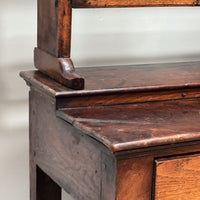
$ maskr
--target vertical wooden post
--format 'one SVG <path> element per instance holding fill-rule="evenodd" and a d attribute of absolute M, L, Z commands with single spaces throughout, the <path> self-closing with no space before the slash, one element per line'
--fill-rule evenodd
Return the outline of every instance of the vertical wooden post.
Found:
<path fill-rule="evenodd" d="M 71 39 L 71 32 L 72 10 L 71 5 L 69 0 L 38 0 L 38 48 L 52 55 L 52 56 L 59 57 L 68 58 L 70 57 Z"/>
<path fill-rule="evenodd" d="M 74 65 L 70 58 L 71 44 L 71 35 L 72 13 L 72 8 L 70 0 L 38 0 L 38 48 L 35 49 L 34 59 L 35 67 L 39 69 L 42 72 L 46 74 L 60 83 L 72 89 L 84 89 L 84 79 L 75 73 Z"/>
<path fill-rule="evenodd" d="M 30 200 L 61 200 L 61 187 L 56 183 L 44 172 L 37 166 L 37 163 L 35 158 L 36 156 L 36 136 L 37 136 L 36 132 L 38 131 L 37 129 L 36 122 L 37 124 L 36 109 L 34 103 L 34 95 L 32 91 L 30 91 L 29 94 L 29 122 L 29 128 L 30 126 L 29 133 L 29 141 L 30 149 L 29 153 L 30 159 Z"/>

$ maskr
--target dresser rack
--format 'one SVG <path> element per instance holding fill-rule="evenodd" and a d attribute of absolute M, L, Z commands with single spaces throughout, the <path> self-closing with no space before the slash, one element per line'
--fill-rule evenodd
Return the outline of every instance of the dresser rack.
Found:
<path fill-rule="evenodd" d="M 200 194 L 200 89 L 200 62 L 191 62 L 164 64 L 79 68 L 75 69 L 70 57 L 71 37 L 71 18 L 72 8 L 136 7 L 141 6 L 199 6 L 199 0 L 80 0 L 38 0 L 38 46 L 35 50 L 35 66 L 40 71 L 29 71 L 20 73 L 30 87 L 29 99 L 30 107 L 30 200 L 61 200 L 61 187 L 76 200 L 199 200 Z"/>

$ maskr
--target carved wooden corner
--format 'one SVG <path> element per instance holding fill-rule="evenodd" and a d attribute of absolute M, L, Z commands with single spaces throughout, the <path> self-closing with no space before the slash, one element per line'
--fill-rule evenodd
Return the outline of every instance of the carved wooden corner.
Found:
<path fill-rule="evenodd" d="M 69 88 L 79 90 L 84 89 L 84 79 L 77 74 L 75 72 L 74 66 L 72 60 L 69 58 L 58 58 L 53 56 L 49 54 L 44 51 L 40 50 L 39 48 L 35 48 L 34 53 L 34 63 L 36 68 L 58 82 L 68 87 Z"/>

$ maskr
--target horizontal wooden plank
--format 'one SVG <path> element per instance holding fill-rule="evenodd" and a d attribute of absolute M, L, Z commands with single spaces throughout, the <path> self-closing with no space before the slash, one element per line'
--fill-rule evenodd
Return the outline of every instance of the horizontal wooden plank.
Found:
<path fill-rule="evenodd" d="M 115 152 L 125 150 L 146 148 L 147 147 L 153 147 L 161 145 L 166 145 L 191 141 L 195 141 L 200 139 L 200 129 L 199 125 L 200 121 L 200 115 L 199 111 L 200 99 L 195 99 L 179 100 L 156 102 L 132 104 L 124 105 L 104 106 L 84 108 L 77 108 L 61 110 L 57 112 L 58 116 L 76 127 L 92 137 L 103 143 Z"/>
<path fill-rule="evenodd" d="M 149 6 L 147 7 L 156 6 L 197 6 L 199 5 L 199 1 L 197 0 L 85 0 L 87 1 L 79 0 L 72 0 L 72 7 L 77 8 L 95 8 L 114 7 L 140 7 Z"/>
<path fill-rule="evenodd" d="M 199 186 L 200 184 L 200 155 L 198 154 L 196 155 L 192 155 L 183 157 L 179 157 L 157 160 L 156 159 L 155 190 L 155 200 L 168 200 L 177 199 L 186 200 L 190 199 L 195 200 L 199 200 L 200 194 Z"/>
<path fill-rule="evenodd" d="M 200 87 L 200 62 L 186 62 L 182 63 L 174 63 L 139 65 L 121 66 L 117 66 L 77 68 L 75 72 L 85 79 L 85 86 L 84 90 L 71 90 L 63 86 L 52 79 L 51 79 L 39 72 L 24 72 L 20 74 L 25 80 L 33 85 L 40 88 L 54 96 L 59 97 L 63 97 L 89 95 L 121 93 L 134 92 L 134 93 L 141 92 L 159 91 L 164 90 L 195 88 Z"/>
<path fill-rule="evenodd" d="M 196 88 L 192 89 L 186 89 L 163 91 L 156 92 L 132 93 L 113 94 L 108 95 L 108 94 L 95 95 L 68 97 L 63 97 L 57 98 L 57 109 L 70 108 L 82 107 L 95 106 L 103 106 L 123 104 L 138 103 L 146 102 L 161 101 L 172 100 L 183 99 L 187 99 L 200 97 L 200 88 Z"/>

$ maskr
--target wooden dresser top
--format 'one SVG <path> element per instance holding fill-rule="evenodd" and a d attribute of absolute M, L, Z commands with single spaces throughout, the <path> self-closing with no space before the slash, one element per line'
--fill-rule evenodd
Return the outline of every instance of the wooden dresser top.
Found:
<path fill-rule="evenodd" d="M 74 126 L 103 143 L 115 152 L 116 151 L 128 150 L 163 145 L 168 144 L 172 144 L 189 141 L 200 140 L 200 100 L 198 97 L 197 99 L 179 100 L 157 102 L 153 102 L 122 105 L 106 106 L 83 108 L 79 108 L 65 109 L 57 111 L 57 115 Z"/>
<path fill-rule="evenodd" d="M 76 70 L 86 79 L 86 86 L 85 90 L 70 90 L 37 71 L 26 72 L 22 72 L 21 75 L 29 84 L 56 98 L 57 104 L 62 100 L 61 106 L 57 106 L 56 115 L 105 145 L 114 152 L 152 147 L 163 145 L 169 145 L 200 140 L 200 78 L 200 62 L 193 62 L 189 63 L 163 64 L 136 66 L 93 68 L 83 68 Z M 148 94 L 150 92 L 152 97 L 145 100 L 146 96 L 141 100 L 134 101 L 134 98 L 138 95 Z M 95 98 L 99 99 L 102 96 L 101 104 L 95 104 Z M 181 93 L 177 97 L 175 94 L 182 90 L 190 92 Z M 164 92 L 169 91 L 162 99 L 161 97 Z M 129 94 L 128 101 L 126 101 L 126 94 Z M 113 95 L 116 95 L 114 104 Z M 78 97 L 82 99 L 74 99 Z M 91 104 L 91 98 L 93 103 Z"/>
<path fill-rule="evenodd" d="M 187 62 L 183 63 L 155 64 L 142 65 L 124 66 L 98 67 L 77 68 L 76 72 L 82 76 L 85 80 L 85 90 L 72 90 L 60 84 L 37 71 L 21 72 L 21 75 L 24 79 L 37 87 L 39 87 L 53 96 L 76 96 L 80 95 L 103 94 L 134 92 L 141 92 L 152 91 L 177 89 L 190 88 L 195 88 L 200 87 L 200 62 Z"/>

